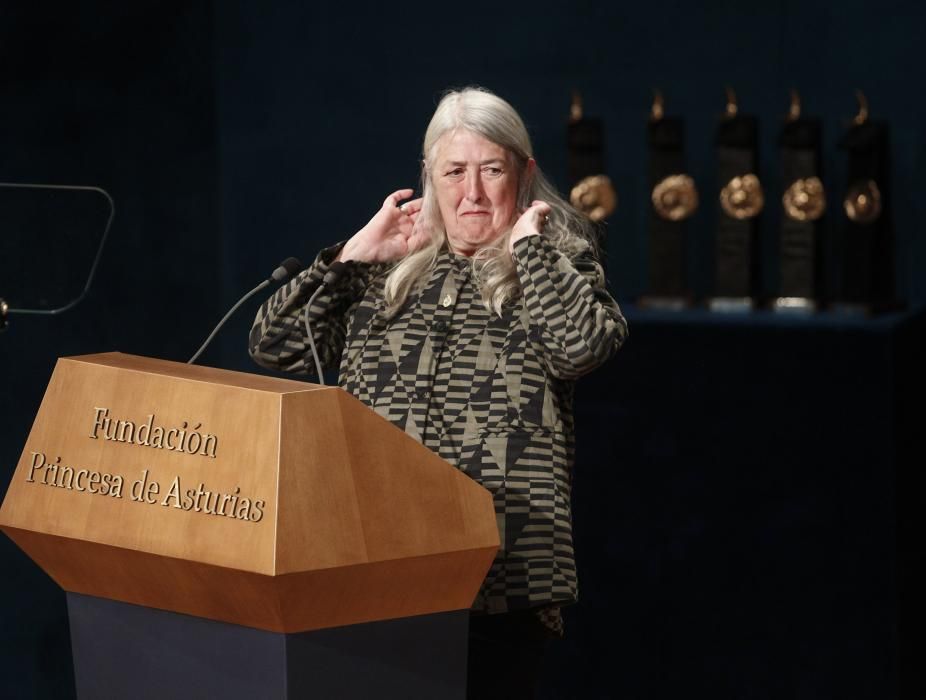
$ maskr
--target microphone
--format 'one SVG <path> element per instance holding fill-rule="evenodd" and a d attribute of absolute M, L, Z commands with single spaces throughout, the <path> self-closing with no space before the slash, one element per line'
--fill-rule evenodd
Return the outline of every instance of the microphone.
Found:
<path fill-rule="evenodd" d="M 303 308 L 303 317 L 307 338 L 309 342 L 315 365 L 318 379 L 320 384 L 324 386 L 325 382 L 319 357 L 315 346 L 314 339 L 309 320 L 309 310 L 312 304 L 324 288 L 335 281 L 339 276 L 346 263 L 339 261 L 334 261 L 329 267 L 320 285 L 311 296 L 309 300 Z"/>
<path fill-rule="evenodd" d="M 207 338 L 199 349 L 186 364 L 192 364 L 196 361 L 225 323 L 241 305 L 255 294 L 273 283 L 286 281 L 300 272 L 304 268 L 299 260 L 293 257 L 289 257 L 282 262 L 271 274 L 269 278 L 263 281 L 239 300 L 225 315 Z"/>
<path fill-rule="evenodd" d="M 303 269 L 303 266 L 299 260 L 293 257 L 289 257 L 282 262 L 271 274 L 271 281 L 281 282 L 293 277 Z"/>

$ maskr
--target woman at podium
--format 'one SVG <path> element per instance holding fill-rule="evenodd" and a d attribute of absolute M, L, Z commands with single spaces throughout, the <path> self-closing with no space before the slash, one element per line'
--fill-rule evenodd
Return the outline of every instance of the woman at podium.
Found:
<path fill-rule="evenodd" d="M 606 287 L 589 221 L 560 197 L 538 168 L 524 123 L 509 103 L 482 88 L 448 92 L 439 104 L 424 135 L 421 199 L 412 199 L 413 189 L 399 189 L 388 196 L 370 221 L 346 241 L 321 251 L 311 266 L 279 290 L 261 306 L 251 330 L 249 348 L 253 359 L 265 367 L 309 374 L 316 372 L 304 316 L 309 320 L 315 347 L 324 368 L 340 367 L 340 383 L 349 392 L 492 492 L 502 545 L 474 604 L 470 628 L 469 697 L 531 697 L 547 640 L 563 633 L 559 607 L 576 600 L 577 585 L 572 543 L 570 495 L 574 447 L 573 382 L 611 357 L 627 337 L 627 323 Z"/>

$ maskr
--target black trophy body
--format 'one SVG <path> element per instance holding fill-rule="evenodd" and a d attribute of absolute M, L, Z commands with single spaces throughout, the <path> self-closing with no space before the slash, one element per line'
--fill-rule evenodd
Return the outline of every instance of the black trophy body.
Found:
<path fill-rule="evenodd" d="M 758 217 L 764 206 L 764 196 L 758 177 L 759 162 L 757 132 L 757 119 L 749 116 L 733 116 L 723 120 L 718 129 L 716 142 L 717 146 L 720 209 L 717 221 L 714 245 L 714 291 L 709 303 L 710 309 L 720 311 L 753 309 L 760 301 L 760 262 L 758 240 Z"/>
<path fill-rule="evenodd" d="M 824 293 L 823 248 L 823 218 L 826 207 L 826 198 L 822 181 L 822 126 L 819 119 L 797 118 L 787 121 L 781 132 L 779 141 L 783 184 L 782 208 L 779 245 L 779 278 L 778 293 L 772 308 L 777 311 L 814 311 L 822 304 Z"/>

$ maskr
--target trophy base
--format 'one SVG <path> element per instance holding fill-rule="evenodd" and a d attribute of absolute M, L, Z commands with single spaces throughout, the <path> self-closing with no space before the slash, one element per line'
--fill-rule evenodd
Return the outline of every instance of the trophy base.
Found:
<path fill-rule="evenodd" d="M 755 300 L 751 297 L 713 297 L 708 300 L 707 305 L 710 310 L 714 312 L 727 313 L 739 313 L 752 311 L 755 307 Z"/>
<path fill-rule="evenodd" d="M 673 296 L 662 296 L 648 295 L 638 298 L 637 304 L 640 308 L 656 310 L 681 311 L 691 307 L 691 301 L 689 297 Z"/>
<path fill-rule="evenodd" d="M 830 309 L 835 313 L 840 314 L 859 316 L 868 316 L 873 313 L 873 309 L 870 304 L 859 302 L 835 302 L 830 305 Z"/>
<path fill-rule="evenodd" d="M 813 313 L 818 310 L 818 304 L 815 299 L 804 297 L 794 297 L 786 296 L 773 299 L 771 307 L 774 312 L 779 313 L 789 313 L 804 314 Z"/>
<path fill-rule="evenodd" d="M 830 310 L 838 314 L 873 317 L 874 316 L 905 311 L 909 306 L 902 301 L 896 300 L 876 300 L 867 302 L 852 302 L 842 301 L 834 302 L 829 306 Z"/>

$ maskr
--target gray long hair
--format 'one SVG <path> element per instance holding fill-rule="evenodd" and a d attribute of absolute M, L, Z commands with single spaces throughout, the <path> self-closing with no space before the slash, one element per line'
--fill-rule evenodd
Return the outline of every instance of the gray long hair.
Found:
<path fill-rule="evenodd" d="M 401 308 L 410 293 L 414 293 L 433 271 L 439 251 L 447 244 L 445 225 L 442 219 L 431 175 L 438 141 L 447 132 L 463 128 L 507 149 L 518 177 L 518 210 L 523 211 L 535 200 L 543 200 L 552 207 L 541 234 L 558 249 L 570 257 L 587 248 L 594 240 L 590 221 L 563 199 L 538 168 L 527 178 L 527 165 L 533 151 L 526 128 L 521 118 L 509 103 L 485 89 L 469 87 L 446 92 L 438 105 L 425 134 L 421 175 L 423 203 L 415 227 L 428 232 L 430 242 L 399 261 L 388 274 L 385 284 L 385 315 L 390 318 Z M 501 316 L 505 303 L 520 296 L 521 290 L 513 261 L 508 253 L 509 228 L 500 238 L 477 251 L 472 257 L 473 270 L 486 308 Z"/>

